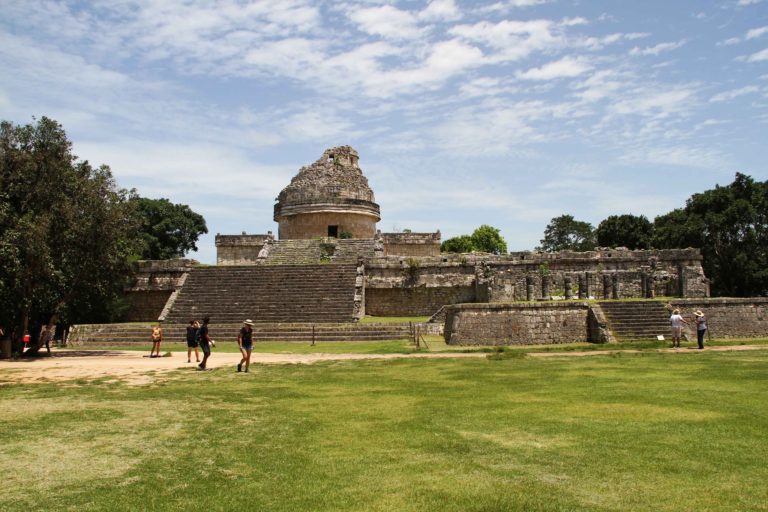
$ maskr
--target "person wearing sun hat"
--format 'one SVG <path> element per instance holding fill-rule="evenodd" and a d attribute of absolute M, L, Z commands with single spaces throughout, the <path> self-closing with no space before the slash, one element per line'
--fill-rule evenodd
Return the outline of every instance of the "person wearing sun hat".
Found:
<path fill-rule="evenodd" d="M 237 366 L 237 372 L 243 371 L 243 365 L 245 366 L 244 370 L 247 374 L 249 370 L 250 361 L 252 349 L 253 321 L 248 319 L 243 322 L 243 326 L 240 330 L 238 338 L 238 343 L 242 358 L 240 362 Z"/>
<path fill-rule="evenodd" d="M 698 349 L 702 350 L 704 347 L 704 336 L 707 330 L 706 318 L 703 312 L 699 309 L 694 312 L 696 326 L 697 328 L 697 333 Z"/>

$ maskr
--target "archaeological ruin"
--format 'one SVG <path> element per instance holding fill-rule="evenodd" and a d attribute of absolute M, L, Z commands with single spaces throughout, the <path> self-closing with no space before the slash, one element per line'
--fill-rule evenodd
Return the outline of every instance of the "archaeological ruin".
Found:
<path fill-rule="evenodd" d="M 480 253 L 452 254 L 440 253 L 441 233 L 383 233 L 375 228 L 381 217 L 373 192 L 359 165 L 359 154 L 347 145 L 326 150 L 317 162 L 302 168 L 278 196 L 273 210 L 278 234 L 216 234 L 217 266 L 198 265 L 193 260 L 145 261 L 137 263 L 134 283 L 126 292 L 130 307 L 126 320 L 133 322 L 163 321 L 170 336 L 182 336 L 182 328 L 190 318 L 213 317 L 213 329 L 233 329 L 246 317 L 256 320 L 256 339 L 306 339 L 311 325 L 314 339 L 389 339 L 408 333 L 405 325 L 359 324 L 361 317 L 431 317 L 422 327 L 429 332 L 444 333 L 446 342 L 456 344 L 561 343 L 579 341 L 605 342 L 620 339 L 650 339 L 667 332 L 668 309 L 672 303 L 684 308 L 713 306 L 710 324 L 718 325 L 717 316 L 732 318 L 748 317 L 758 324 L 753 330 L 768 334 L 765 299 L 709 299 L 709 285 L 702 268 L 702 257 L 699 249 L 657 250 L 596 249 L 588 252 L 517 252 L 501 255 Z M 115 330 L 102 326 L 81 326 L 79 336 L 86 341 Z M 735 321 L 719 333 L 723 337 L 744 335 Z M 248 294 L 232 294 L 234 290 L 249 290 Z"/>

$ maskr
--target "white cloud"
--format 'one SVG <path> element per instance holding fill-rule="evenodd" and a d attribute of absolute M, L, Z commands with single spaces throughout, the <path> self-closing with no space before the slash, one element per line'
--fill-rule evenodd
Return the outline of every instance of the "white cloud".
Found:
<path fill-rule="evenodd" d="M 673 42 L 661 43 L 651 47 L 641 48 L 635 47 L 630 51 L 630 55 L 649 56 L 658 56 L 660 53 L 673 50 L 682 47 L 687 41 L 682 39 L 681 41 Z"/>
<path fill-rule="evenodd" d="M 666 117 L 674 113 L 680 113 L 689 109 L 694 93 L 692 89 L 682 86 L 661 92 L 652 86 L 646 86 L 633 92 L 635 97 L 627 97 L 613 104 L 609 108 L 609 113 L 619 115 L 634 115 L 658 117 Z M 632 96 L 628 92 L 626 96 Z"/>
<path fill-rule="evenodd" d="M 728 46 L 740 43 L 741 39 L 737 37 L 733 37 L 735 38 L 730 38 L 723 41 L 717 43 L 717 46 Z"/>
<path fill-rule="evenodd" d="M 747 40 L 757 38 L 762 36 L 766 34 L 768 34 L 768 26 L 763 26 L 763 27 L 752 29 L 747 32 L 746 37 Z"/>
<path fill-rule="evenodd" d="M 432 0 L 425 9 L 418 14 L 419 19 L 427 21 L 453 21 L 461 18 L 462 14 L 455 4 L 454 0 Z"/>
<path fill-rule="evenodd" d="M 411 39 L 419 37 L 423 33 L 423 29 L 419 27 L 417 17 L 412 13 L 408 11 L 404 11 L 390 5 L 379 6 L 355 10 L 348 14 L 349 18 L 359 26 L 360 30 L 372 35 L 376 35 L 392 39 Z"/>
<path fill-rule="evenodd" d="M 714 103 L 719 102 L 724 102 L 732 100 L 739 97 L 757 92 L 761 89 L 755 86 L 745 86 L 745 87 L 733 90 L 721 92 L 712 97 L 709 101 Z"/>
<path fill-rule="evenodd" d="M 533 68 L 517 74 L 518 78 L 526 80 L 550 80 L 560 78 L 568 78 L 578 76 L 588 71 L 593 67 L 582 58 L 565 57 L 557 61 L 548 63 L 538 68 Z"/>
<path fill-rule="evenodd" d="M 504 20 L 496 23 L 485 21 L 470 25 L 458 25 L 451 28 L 449 33 L 470 42 L 486 46 L 492 51 L 487 57 L 489 61 L 498 62 L 516 61 L 526 57 L 534 52 L 549 49 L 562 48 L 566 46 L 566 40 L 558 31 L 558 27 L 552 21 L 544 20 L 522 21 Z"/>
<path fill-rule="evenodd" d="M 746 62 L 760 62 L 768 60 L 768 48 L 767 48 L 748 56 L 745 58 Z"/>
<path fill-rule="evenodd" d="M 747 6 L 756 4 L 761 2 L 763 0 L 738 0 L 738 5 L 741 6 Z"/>

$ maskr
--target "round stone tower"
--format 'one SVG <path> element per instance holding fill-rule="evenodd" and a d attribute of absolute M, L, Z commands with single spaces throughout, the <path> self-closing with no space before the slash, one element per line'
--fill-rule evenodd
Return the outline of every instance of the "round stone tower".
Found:
<path fill-rule="evenodd" d="M 358 165 L 359 154 L 349 146 L 342 146 L 326 150 L 321 158 L 310 166 L 302 167 L 299 172 L 281 192 L 274 207 L 274 219 L 278 224 L 278 239 L 309 239 L 319 237 L 327 237 L 369 239 L 374 238 L 377 223 L 380 219 L 379 205 L 374 202 L 374 194 Z"/>

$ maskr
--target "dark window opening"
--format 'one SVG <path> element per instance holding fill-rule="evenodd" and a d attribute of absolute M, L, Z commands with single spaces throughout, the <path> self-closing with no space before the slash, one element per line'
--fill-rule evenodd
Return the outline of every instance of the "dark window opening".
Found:
<path fill-rule="evenodd" d="M 333 225 L 335 226 L 328 226 L 328 236 L 331 237 L 338 237 L 338 226 Z"/>

